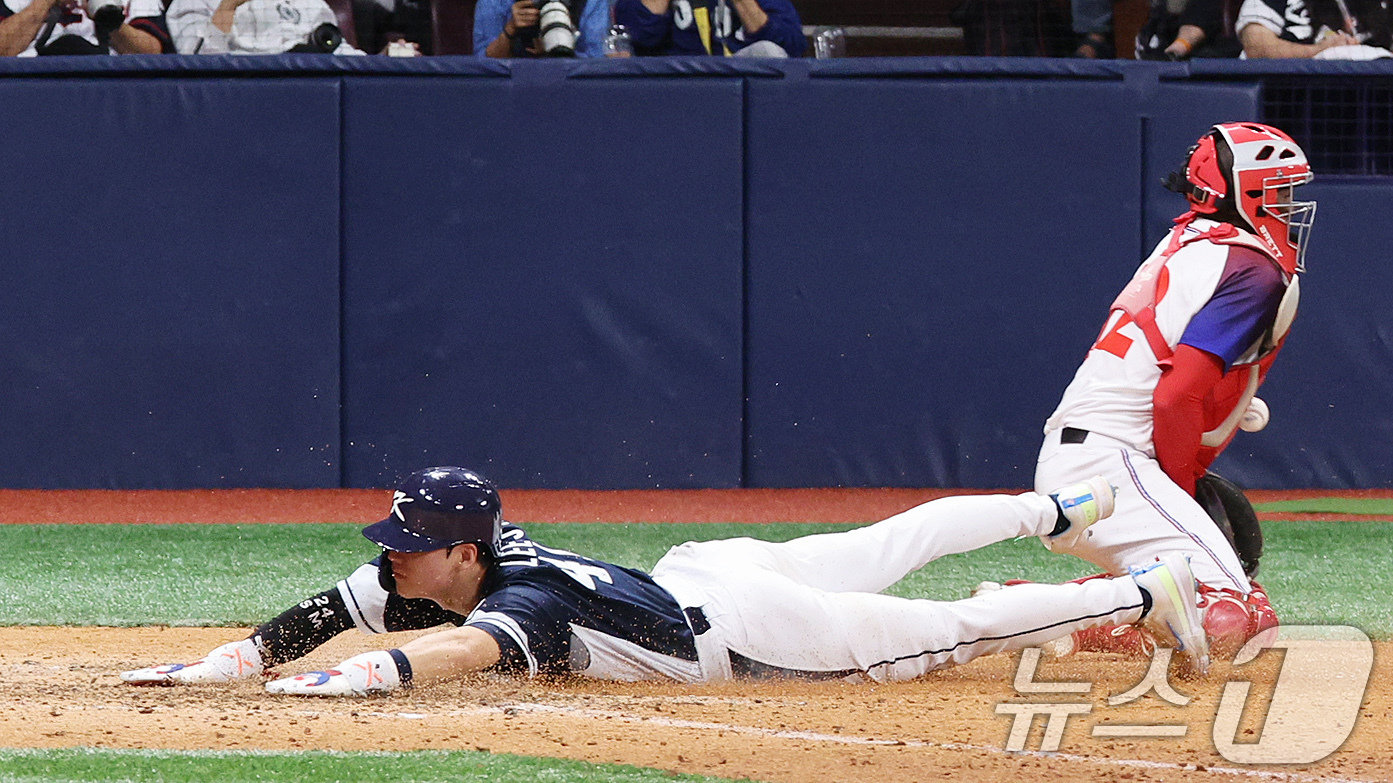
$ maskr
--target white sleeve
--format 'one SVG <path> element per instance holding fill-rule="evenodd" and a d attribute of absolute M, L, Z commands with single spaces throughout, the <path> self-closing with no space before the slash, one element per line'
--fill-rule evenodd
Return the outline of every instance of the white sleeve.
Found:
<path fill-rule="evenodd" d="M 158 18 L 164 14 L 164 9 L 160 0 L 131 0 L 128 7 L 127 19 L 146 18 Z"/>
<path fill-rule="evenodd" d="M 211 0 L 173 0 L 166 12 L 166 20 L 177 52 L 181 54 L 219 54 L 228 52 L 228 34 L 212 26 L 211 19 L 216 7 Z"/>
<path fill-rule="evenodd" d="M 1274 8 L 1264 0 L 1244 0 L 1237 18 L 1234 29 L 1239 33 L 1249 24 L 1258 24 L 1268 29 L 1279 36 L 1284 32 L 1285 20 L 1282 12 Z"/>
<path fill-rule="evenodd" d="M 367 563 L 358 568 L 344 580 L 338 582 L 338 588 L 351 617 L 360 631 L 367 634 L 386 633 L 385 610 L 389 593 L 382 587 L 379 580 L 379 567 L 373 563 Z"/>

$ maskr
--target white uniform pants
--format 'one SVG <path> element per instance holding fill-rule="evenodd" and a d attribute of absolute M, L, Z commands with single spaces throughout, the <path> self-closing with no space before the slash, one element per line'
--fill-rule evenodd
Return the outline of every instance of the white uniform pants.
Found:
<path fill-rule="evenodd" d="M 1168 477 L 1154 458 L 1098 433 L 1090 433 L 1082 444 L 1062 444 L 1058 429 L 1047 435 L 1039 457 L 1035 478 L 1036 490 L 1047 487 L 1051 490 L 1101 473 L 1118 489 L 1114 514 L 1092 526 L 1093 535 L 1069 549 L 1060 549 L 1088 561 L 1113 574 L 1123 574 L 1129 565 L 1145 564 L 1168 552 L 1178 551 L 1189 555 L 1196 579 L 1209 586 L 1247 593 L 1252 588 L 1231 545 L 1199 504 Z"/>
<path fill-rule="evenodd" d="M 913 571 L 942 556 L 974 550 L 1011 537 L 1046 535 L 1057 522 L 1057 508 L 1049 497 L 1028 493 L 1017 496 L 1003 495 L 952 497 L 929 502 L 876 524 L 842 533 L 814 535 L 779 544 L 744 538 L 684 544 L 670 550 L 653 569 L 653 577 L 685 606 L 700 606 L 712 628 L 697 639 L 705 679 L 730 678 L 729 650 L 763 664 L 807 672 L 857 671 L 874 680 L 902 680 L 986 654 L 1035 646 L 1085 627 L 1138 621 L 1142 604 L 1140 591 L 1130 578 L 1061 585 L 1019 585 L 973 598 L 948 602 L 892 597 L 878 593 Z"/>

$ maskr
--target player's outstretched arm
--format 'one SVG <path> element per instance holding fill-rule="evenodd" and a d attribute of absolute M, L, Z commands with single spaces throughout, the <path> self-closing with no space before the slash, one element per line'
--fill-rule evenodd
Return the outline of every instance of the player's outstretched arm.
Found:
<path fill-rule="evenodd" d="M 185 664 L 169 664 L 121 672 L 120 678 L 125 682 L 135 685 L 208 684 L 244 679 L 261 675 L 265 668 L 260 650 L 251 637 L 219 646 L 197 661 Z"/>
<path fill-rule="evenodd" d="M 271 682 L 265 687 L 269 693 L 309 696 L 361 696 L 373 693 L 385 693 L 415 684 L 435 682 L 487 669 L 500 660 L 501 650 L 496 640 L 488 633 L 476 627 L 464 626 L 422 636 L 396 649 L 366 653 L 346 660 L 329 670 L 312 672 Z"/>
<path fill-rule="evenodd" d="M 258 626 L 248 638 L 218 646 L 196 662 L 164 665 L 122 672 L 121 680 L 134 685 L 165 685 L 218 683 L 261 676 L 270 668 L 303 656 L 354 625 L 339 588 L 336 587 L 300 602 L 274 618 Z"/>

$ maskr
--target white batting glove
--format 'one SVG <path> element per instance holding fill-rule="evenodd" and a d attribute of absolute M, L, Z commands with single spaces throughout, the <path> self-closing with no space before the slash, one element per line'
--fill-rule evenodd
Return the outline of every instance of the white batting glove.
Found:
<path fill-rule="evenodd" d="M 388 651 L 374 651 L 348 659 L 329 670 L 311 672 L 270 682 L 266 686 L 267 692 L 273 694 L 305 696 L 364 696 L 374 693 L 385 693 L 395 690 L 402 685 L 396 662 Z"/>
<path fill-rule="evenodd" d="M 201 660 L 188 664 L 172 664 L 122 672 L 119 677 L 124 681 L 136 685 L 169 684 L 197 684 L 218 683 L 260 676 L 264 670 L 260 653 L 251 639 L 245 639 L 240 641 L 226 644 L 212 650 Z"/>

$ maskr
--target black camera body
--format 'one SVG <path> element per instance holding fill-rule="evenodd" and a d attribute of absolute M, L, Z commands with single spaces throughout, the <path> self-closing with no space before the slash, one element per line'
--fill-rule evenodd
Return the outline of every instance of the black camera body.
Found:
<path fill-rule="evenodd" d="M 90 15 L 99 37 L 103 35 L 108 36 L 124 23 L 125 11 L 122 5 L 112 0 L 96 0 L 89 4 Z"/>
<path fill-rule="evenodd" d="M 298 44 L 287 51 L 291 53 L 318 53 L 331 54 L 335 52 L 343 42 L 343 37 L 341 31 L 336 25 L 329 23 L 323 23 L 314 28 L 308 36 L 305 42 Z"/>

